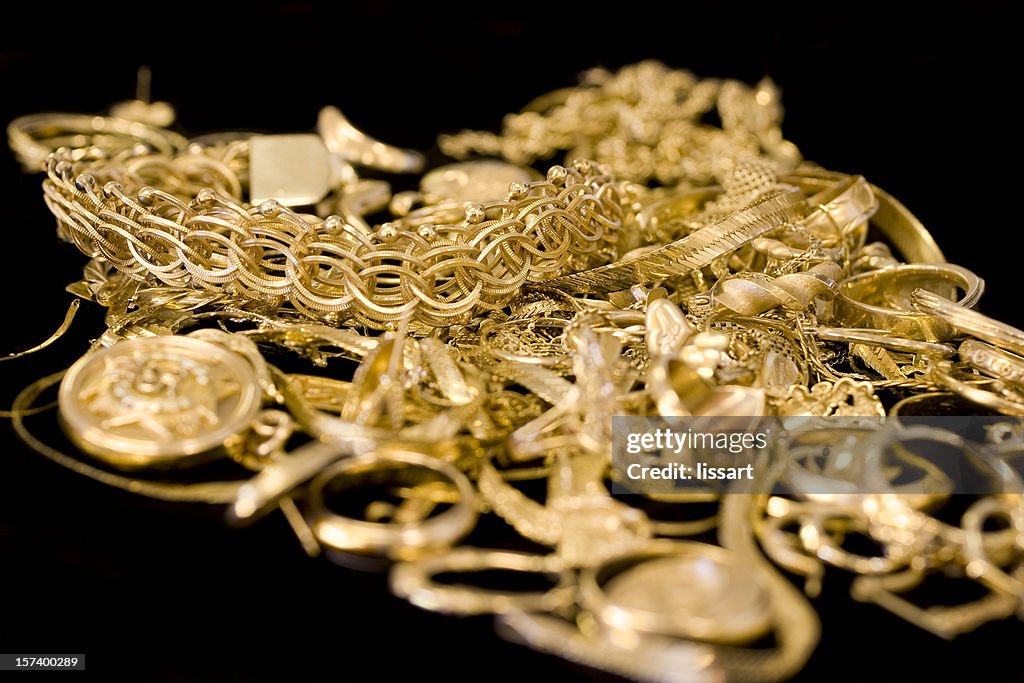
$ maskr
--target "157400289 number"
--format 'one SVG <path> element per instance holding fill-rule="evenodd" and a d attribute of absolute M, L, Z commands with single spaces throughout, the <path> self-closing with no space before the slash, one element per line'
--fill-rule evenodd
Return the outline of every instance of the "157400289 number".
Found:
<path fill-rule="evenodd" d="M 0 654 L 0 671 L 23 670 L 85 670 L 85 660 L 84 655 L 78 654 L 73 655 L 55 654 Z"/>
<path fill-rule="evenodd" d="M 77 658 L 70 658 L 66 657 L 62 658 L 48 657 L 43 658 L 29 657 L 19 657 L 15 659 L 17 667 L 43 667 L 48 668 L 70 666 L 76 666 L 78 662 Z"/>

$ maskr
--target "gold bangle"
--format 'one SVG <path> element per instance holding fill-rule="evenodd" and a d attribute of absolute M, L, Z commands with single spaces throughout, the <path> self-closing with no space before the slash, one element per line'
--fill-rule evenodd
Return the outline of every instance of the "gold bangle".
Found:
<path fill-rule="evenodd" d="M 111 156 L 139 145 L 159 154 L 173 154 L 183 151 L 189 142 L 184 137 L 169 130 L 122 118 L 59 113 L 43 113 L 17 117 L 7 127 L 8 143 L 25 170 L 33 172 L 43 170 L 48 156 L 60 147 L 72 148 L 72 159 L 77 160 Z"/>
<path fill-rule="evenodd" d="M 927 283 L 932 286 L 942 286 L 944 291 L 951 291 L 957 287 L 965 292 L 957 305 L 969 308 L 977 303 L 984 289 L 984 282 L 967 269 L 949 264 L 917 264 L 899 266 L 853 276 L 840 283 L 836 303 L 836 318 L 848 327 L 866 327 L 886 330 L 895 336 L 931 342 L 948 340 L 957 334 L 956 329 L 940 317 L 924 313 L 911 306 L 912 289 Z"/>
<path fill-rule="evenodd" d="M 820 503 L 827 512 L 830 508 L 843 514 L 860 507 L 864 494 L 879 493 L 865 487 L 856 468 L 859 461 L 858 450 L 868 438 L 884 427 L 886 417 L 878 416 L 871 420 L 860 420 L 855 426 L 830 428 L 830 419 L 815 419 L 789 429 L 789 438 L 780 441 L 784 459 L 790 460 L 783 479 L 798 497 Z M 908 453 L 901 453 L 896 456 L 922 473 L 918 478 L 900 483 L 888 483 L 886 490 L 897 494 L 913 508 L 921 509 L 952 493 L 954 487 L 951 479 L 932 463 Z M 843 463 L 835 473 L 815 472 L 804 463 L 808 460 L 814 461 L 821 453 L 824 444 L 834 461 Z M 843 466 L 852 471 L 850 478 L 843 478 Z M 851 446 L 850 439 L 857 439 Z"/>
<path fill-rule="evenodd" d="M 871 222 L 899 251 L 908 263 L 941 264 L 947 261 L 929 231 L 905 206 L 889 193 L 872 183 L 871 188 L 878 202 L 878 208 Z M 808 192 L 819 191 L 845 176 L 840 173 L 810 168 L 802 168 L 792 174 L 781 178 L 785 182 L 791 182 Z"/>

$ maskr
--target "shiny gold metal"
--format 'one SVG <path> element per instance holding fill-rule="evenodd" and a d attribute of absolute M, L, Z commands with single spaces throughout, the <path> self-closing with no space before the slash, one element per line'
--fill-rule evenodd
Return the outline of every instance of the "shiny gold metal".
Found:
<path fill-rule="evenodd" d="M 262 394 L 254 370 L 245 360 L 220 346 L 194 338 L 165 336 L 127 340 L 85 356 L 69 370 L 62 382 L 59 397 L 62 424 L 73 442 L 91 455 L 120 468 L 158 467 L 185 464 L 191 459 L 221 447 L 249 427 L 260 406 Z"/>

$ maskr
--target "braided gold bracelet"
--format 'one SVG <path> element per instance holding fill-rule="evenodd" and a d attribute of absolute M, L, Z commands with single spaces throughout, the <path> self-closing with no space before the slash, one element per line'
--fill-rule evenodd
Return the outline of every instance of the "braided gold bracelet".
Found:
<path fill-rule="evenodd" d="M 58 220 L 60 234 L 89 256 L 102 258 L 130 278 L 205 290 L 261 301 L 273 308 L 289 306 L 302 315 L 334 323 L 344 317 L 377 330 L 405 318 L 435 327 L 470 318 L 477 311 L 503 307 L 526 283 L 541 282 L 612 260 L 624 213 L 616 185 L 602 168 L 582 160 L 570 167 L 552 166 L 544 180 L 513 184 L 506 199 L 468 206 L 462 223 L 405 229 L 400 223 L 384 224 L 369 236 L 335 215 L 322 220 L 300 215 L 272 200 L 250 208 L 236 199 L 240 191 L 229 164 L 197 154 L 131 160 L 135 172 L 104 175 L 107 164 L 84 167 L 59 152 L 48 158 L 44 191 L 47 203 Z M 143 183 L 146 163 L 179 165 L 186 189 L 203 179 L 218 189 L 203 189 L 189 200 Z"/>

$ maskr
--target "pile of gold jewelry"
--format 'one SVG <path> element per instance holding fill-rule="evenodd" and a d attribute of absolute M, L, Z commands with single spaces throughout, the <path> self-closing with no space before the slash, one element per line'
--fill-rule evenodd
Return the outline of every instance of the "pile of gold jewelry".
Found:
<path fill-rule="evenodd" d="M 855 574 L 852 593 L 946 639 L 1024 611 L 1024 485 L 1012 462 L 1024 445 L 1024 430 L 1007 418 L 978 443 L 947 430 L 901 423 L 909 415 L 1024 415 L 1024 333 L 973 311 L 984 285 L 972 272 L 947 263 L 926 229 L 894 198 L 865 180 L 807 164 L 780 132 L 782 108 L 774 85 L 707 80 L 648 61 L 614 72 L 589 71 L 578 86 L 548 93 L 504 120 L 501 133 L 465 132 L 439 138 L 440 152 L 461 161 L 426 172 L 417 192 L 392 192 L 389 184 L 357 173 L 419 173 L 425 157 L 369 138 L 332 107 L 320 113 L 317 135 L 216 134 L 188 140 L 168 129 L 174 114 L 165 103 L 123 102 L 108 116 L 38 113 L 10 123 L 9 143 L 28 171 L 44 170 L 43 193 L 61 236 L 91 258 L 71 293 L 107 308 L 107 330 L 70 370 L 35 382 L 15 402 L 13 424 L 21 438 L 46 457 L 107 484 L 161 499 L 226 504 L 236 524 L 282 509 L 307 552 L 378 558 L 389 565 L 393 591 L 423 608 L 458 615 L 495 613 L 501 634 L 543 651 L 640 681 L 775 681 L 797 673 L 819 641 L 818 615 L 779 568 L 804 577 L 813 597 L 828 566 Z M 727 494 L 689 489 L 670 495 L 612 496 L 612 416 L 847 417 L 803 444 L 782 439 L 758 454 L 755 480 L 735 482 Z M 928 471 L 929 491 L 908 490 L 877 452 L 934 442 L 989 465 L 1001 486 L 959 505 L 942 472 Z M 83 455 L 68 456 L 26 428 L 39 397 L 57 385 L 61 426 Z M 495 515 L 547 553 L 459 545 L 482 515 Z M 907 592 L 935 576 L 987 588 L 982 599 L 957 606 L 916 605 Z M 474 575 L 491 570 L 539 574 L 551 581 L 543 592 L 499 591 L 472 585 Z M 846 541 L 857 536 L 875 543 L 877 554 L 857 554 Z M 282 371 L 287 362 L 311 367 L 308 375 Z M 441 582 L 440 575 L 465 575 L 466 583 Z"/>

